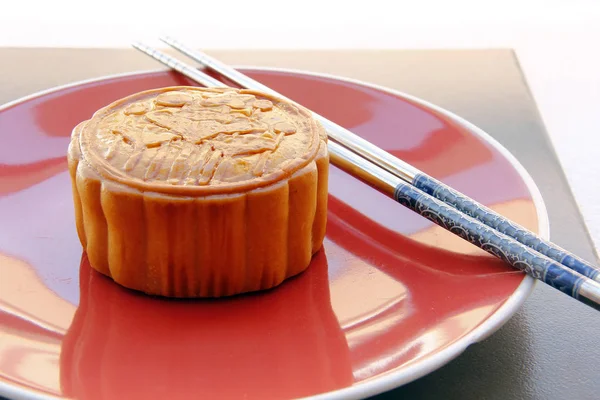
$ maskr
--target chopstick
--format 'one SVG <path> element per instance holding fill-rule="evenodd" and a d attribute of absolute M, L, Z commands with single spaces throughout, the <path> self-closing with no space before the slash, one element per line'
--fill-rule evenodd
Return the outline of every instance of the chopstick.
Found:
<path fill-rule="evenodd" d="M 313 112 L 314 117 L 319 120 L 327 132 L 329 137 L 372 162 L 390 172 L 420 190 L 452 206 L 460 211 L 509 236 L 577 272 L 600 283 L 600 270 L 584 260 L 548 241 L 519 225 L 507 219 L 490 209 L 446 185 L 346 129 L 323 117 Z M 193 50 L 174 39 L 169 37 L 160 37 L 162 41 L 204 66 L 218 73 L 245 88 L 249 88 L 291 101 L 293 101 L 210 56 L 204 53 Z"/>
<path fill-rule="evenodd" d="M 313 112 L 314 117 L 322 123 L 331 139 L 328 144 L 331 160 L 333 164 L 390 196 L 403 205 L 527 274 L 596 309 L 600 309 L 600 272 L 591 265 L 489 209 L 411 166 L 340 126 Z M 160 39 L 188 56 L 243 87 L 259 91 L 293 102 L 280 94 L 205 54 L 194 51 L 169 38 Z M 226 86 L 221 82 L 161 52 L 136 42 L 134 47 L 206 87 Z"/>

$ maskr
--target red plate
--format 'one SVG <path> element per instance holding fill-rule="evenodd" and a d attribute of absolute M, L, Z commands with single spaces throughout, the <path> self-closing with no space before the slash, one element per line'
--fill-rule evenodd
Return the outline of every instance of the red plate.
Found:
<path fill-rule="evenodd" d="M 318 253 L 308 271 L 271 291 L 218 300 L 179 301 L 161 300 L 126 290 L 90 269 L 77 238 L 66 155 L 71 128 L 103 105 L 139 90 L 194 83 L 172 72 L 158 71 L 110 77 L 63 87 L 22 99 L 0 108 L 0 336 L 0 394 L 10 397 L 45 398 L 52 395 L 84 399 L 209 398 L 269 399 L 323 395 L 329 398 L 360 398 L 394 388 L 438 368 L 506 322 L 529 294 L 534 281 L 417 215 L 335 167 L 331 169 L 328 231 L 323 250 Z M 525 171 L 508 152 L 476 127 L 440 108 L 401 93 L 350 80 L 293 71 L 244 69 L 247 74 L 340 124 L 532 230 L 547 236 L 547 215 L 537 189 Z"/>

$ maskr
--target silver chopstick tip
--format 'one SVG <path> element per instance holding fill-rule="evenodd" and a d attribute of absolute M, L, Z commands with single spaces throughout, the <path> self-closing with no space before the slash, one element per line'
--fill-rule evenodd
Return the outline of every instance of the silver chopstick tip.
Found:
<path fill-rule="evenodd" d="M 136 42 L 131 43 L 132 47 L 156 59 L 157 57 L 156 51 L 152 48 L 139 41 L 134 41 Z"/>
<path fill-rule="evenodd" d="M 164 36 L 160 36 L 159 39 L 160 40 L 168 44 L 171 44 L 176 42 L 176 40 L 171 37 L 167 35 L 162 35 Z"/>
<path fill-rule="evenodd" d="M 143 50 L 147 48 L 147 46 L 142 43 L 138 41 L 134 41 L 136 42 L 132 42 L 131 45 L 135 48 L 141 50 Z"/>

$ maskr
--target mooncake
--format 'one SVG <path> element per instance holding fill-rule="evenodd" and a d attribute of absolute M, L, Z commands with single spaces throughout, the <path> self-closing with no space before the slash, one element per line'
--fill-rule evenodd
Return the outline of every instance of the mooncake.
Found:
<path fill-rule="evenodd" d="M 120 285 L 152 295 L 171 297 L 218 297 L 269 289 L 309 268 L 312 257 L 322 247 L 326 226 L 329 159 L 326 132 L 306 108 L 253 90 L 178 86 L 143 91 L 116 101 L 97 111 L 74 128 L 68 150 L 68 162 L 72 185 L 77 233 L 93 269 L 110 277 Z"/>

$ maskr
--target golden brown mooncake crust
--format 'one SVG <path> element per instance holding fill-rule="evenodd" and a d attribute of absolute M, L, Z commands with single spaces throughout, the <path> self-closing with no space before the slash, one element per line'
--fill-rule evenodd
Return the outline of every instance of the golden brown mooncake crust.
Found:
<path fill-rule="evenodd" d="M 209 89 L 190 87 L 171 87 L 141 92 L 117 101 L 97 111 L 90 120 L 82 122 L 73 130 L 68 154 L 78 234 L 92 267 L 124 286 L 150 294 L 173 297 L 217 297 L 271 288 L 306 269 L 313 254 L 321 248 L 325 233 L 329 160 L 326 135 L 322 127 L 305 108 L 255 91 L 227 88 Z"/>

